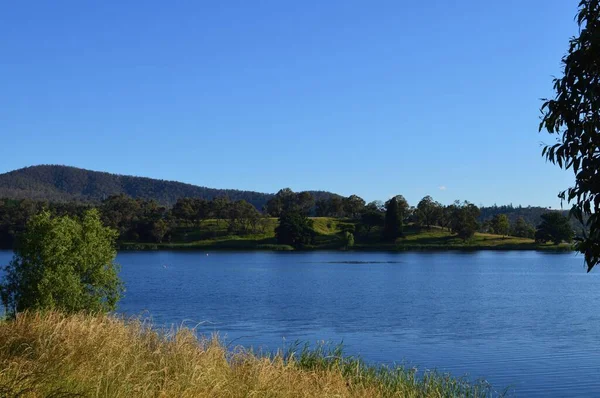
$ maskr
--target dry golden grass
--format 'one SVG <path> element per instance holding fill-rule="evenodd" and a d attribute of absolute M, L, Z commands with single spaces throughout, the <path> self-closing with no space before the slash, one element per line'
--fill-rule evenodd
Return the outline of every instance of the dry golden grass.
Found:
<path fill-rule="evenodd" d="M 414 397 L 485 396 L 490 392 L 484 387 L 473 387 L 445 376 L 432 376 L 418 379 L 409 371 L 397 369 L 380 373 L 372 368 L 364 368 L 356 361 L 343 364 L 338 361 L 325 360 L 320 354 L 303 354 L 301 358 L 284 358 L 282 354 L 269 357 L 261 357 L 240 349 L 230 352 L 215 339 L 197 339 L 193 331 L 185 328 L 171 334 L 158 333 L 139 321 L 125 321 L 111 316 L 71 315 L 49 312 L 45 314 L 22 314 L 12 321 L 0 321 L 0 397 L 293 397 L 379 397 L 383 396 Z"/>

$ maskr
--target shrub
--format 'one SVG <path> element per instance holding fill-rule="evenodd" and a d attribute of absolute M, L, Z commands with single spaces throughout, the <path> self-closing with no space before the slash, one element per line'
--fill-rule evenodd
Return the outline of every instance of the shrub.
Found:
<path fill-rule="evenodd" d="M 4 268 L 5 278 L 0 287 L 0 296 L 8 315 L 13 317 L 19 312 L 26 310 L 35 310 L 58 309 L 67 313 L 80 311 L 103 312 L 114 310 L 123 290 L 117 267 L 113 262 L 116 255 L 115 244 L 117 232 L 101 224 L 98 210 L 88 210 L 81 219 L 72 218 L 68 216 L 52 217 L 49 212 L 43 212 L 30 219 L 10 264 Z"/>

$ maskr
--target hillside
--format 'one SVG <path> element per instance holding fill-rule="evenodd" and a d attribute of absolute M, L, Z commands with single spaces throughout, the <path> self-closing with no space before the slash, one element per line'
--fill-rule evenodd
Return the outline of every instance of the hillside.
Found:
<path fill-rule="evenodd" d="M 502 214 L 506 215 L 511 223 L 514 223 L 520 216 L 527 222 L 533 225 L 538 225 L 541 221 L 541 215 L 547 213 L 550 209 L 538 206 L 527 206 L 527 207 L 507 205 L 500 206 L 494 205 L 495 206 L 480 207 L 481 215 L 480 213 L 479 221 L 491 220 L 496 215 Z M 566 210 L 561 211 L 564 215 L 568 215 L 568 211 Z"/>
<path fill-rule="evenodd" d="M 171 206 L 180 198 L 187 197 L 211 200 L 217 197 L 227 197 L 233 201 L 244 199 L 260 210 L 275 194 L 231 189 L 218 189 L 199 186 L 173 181 L 168 181 L 143 177 L 114 174 L 60 165 L 41 165 L 28 167 L 0 174 L 0 198 L 17 199 L 26 199 L 59 203 L 64 202 L 98 203 L 112 195 L 124 194 L 136 199 L 155 200 L 163 205 Z M 533 226 L 538 225 L 541 221 L 540 216 L 548 211 L 548 208 L 532 206 L 497 206 L 480 207 L 481 214 L 477 220 L 481 223 L 491 220 L 496 214 L 506 214 L 512 224 L 520 217 Z M 315 200 L 330 198 L 334 194 L 323 191 L 310 191 Z M 576 220 L 572 219 L 573 228 L 577 231 L 581 231 L 581 226 Z M 565 209 L 564 214 L 568 213 Z"/>
<path fill-rule="evenodd" d="M 41 200 L 55 202 L 79 201 L 84 202 L 99 202 L 111 195 L 124 194 L 134 198 L 153 199 L 164 205 L 173 205 L 178 198 L 187 197 L 210 199 L 221 196 L 226 196 L 233 201 L 243 199 L 260 209 L 273 195 L 259 192 L 228 189 L 217 189 L 198 186 L 179 182 L 132 176 L 114 174 L 58 165 L 41 165 L 23 168 L 0 175 L 0 198 Z M 328 192 L 312 191 L 313 196 L 317 199 L 330 196 Z"/>

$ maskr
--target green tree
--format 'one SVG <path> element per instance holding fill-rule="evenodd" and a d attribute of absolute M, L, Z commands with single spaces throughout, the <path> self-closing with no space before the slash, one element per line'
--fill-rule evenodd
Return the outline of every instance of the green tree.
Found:
<path fill-rule="evenodd" d="M 479 227 L 480 232 L 487 233 L 494 233 L 494 231 L 491 220 L 484 220 L 480 225 L 480 229 Z"/>
<path fill-rule="evenodd" d="M 541 224 L 537 228 L 535 235 L 536 242 L 544 242 L 551 241 L 555 244 L 559 245 L 562 241 L 571 242 L 573 238 L 574 233 L 567 217 L 555 211 L 544 214 L 541 216 L 542 220 Z"/>
<path fill-rule="evenodd" d="M 396 195 L 395 198 L 398 204 L 398 210 L 401 216 L 402 221 L 404 222 L 404 220 L 408 215 L 410 211 L 410 207 L 411 208 L 405 198 L 401 195 Z"/>
<path fill-rule="evenodd" d="M 10 264 L 4 268 L 5 276 L 0 288 L 0 296 L 8 314 L 12 316 L 21 311 L 55 309 L 68 312 L 88 311 L 93 312 L 105 312 L 114 310 L 123 290 L 122 284 L 118 276 L 117 265 L 113 262 L 116 256 L 115 243 L 117 232 L 102 225 L 98 211 L 94 209 L 86 212 L 81 220 L 66 216 L 53 218 L 48 211 L 42 212 L 30 219 Z"/>
<path fill-rule="evenodd" d="M 600 59 L 600 0 L 580 0 L 576 21 L 579 26 L 579 35 L 571 38 L 567 54 L 562 58 L 563 76 L 554 80 L 555 99 L 545 99 L 542 108 L 542 119 L 539 130 L 545 129 L 549 133 L 558 135 L 557 144 L 544 146 L 542 154 L 546 159 L 562 168 L 573 170 L 576 184 L 559 194 L 560 198 L 574 203 L 571 212 L 580 222 L 585 224 L 590 231 L 576 242 L 576 249 L 584 254 L 589 272 L 600 260 L 600 172 L 600 158 L 599 154 L 600 142 L 600 69 L 598 60 Z"/>
<path fill-rule="evenodd" d="M 403 234 L 403 226 L 404 218 L 409 208 L 408 204 L 404 198 L 400 194 L 387 201 L 385 205 L 386 209 L 384 223 L 383 238 L 388 241 L 394 241 Z"/>
<path fill-rule="evenodd" d="M 39 202 L 37 203 L 28 199 L 18 200 L 7 199 L 2 201 L 4 204 L 0 210 L 0 246 L 4 249 L 12 249 L 16 242 L 17 237 L 24 231 L 27 220 L 41 210 L 42 206 Z"/>
<path fill-rule="evenodd" d="M 346 249 L 353 247 L 355 242 L 353 233 L 348 231 L 347 231 L 345 232 L 344 233 L 344 237 L 345 245 Z"/>
<path fill-rule="evenodd" d="M 310 214 L 315 206 L 315 202 L 314 198 L 311 193 L 307 191 L 303 191 L 296 194 L 295 203 L 299 211 L 306 215 Z"/>
<path fill-rule="evenodd" d="M 379 227 L 384 224 L 384 214 L 379 209 L 371 208 L 367 207 L 361 216 L 360 223 L 364 228 L 365 231 L 368 235 L 374 227 Z"/>
<path fill-rule="evenodd" d="M 511 233 L 513 236 L 533 239 L 535 236 L 535 228 L 532 224 L 527 223 L 523 217 L 519 217 L 515 222 L 512 228 Z"/>
<path fill-rule="evenodd" d="M 347 198 L 343 198 L 343 205 L 344 211 L 348 217 L 355 219 L 359 217 L 364 210 L 366 202 L 363 199 L 356 195 L 352 195 Z"/>
<path fill-rule="evenodd" d="M 210 217 L 211 213 L 211 203 L 205 199 L 197 198 L 179 198 L 171 210 L 172 215 L 177 219 L 188 222 L 192 224 L 200 225 L 202 221 Z"/>
<path fill-rule="evenodd" d="M 254 206 L 244 200 L 240 200 L 230 204 L 229 219 L 229 228 L 230 232 L 241 233 L 245 234 L 254 233 L 258 230 L 258 225 L 261 215 Z"/>
<path fill-rule="evenodd" d="M 275 196 L 266 203 L 265 210 L 266 212 L 273 217 L 279 217 L 283 212 L 296 211 L 300 212 L 306 215 L 310 214 L 315 206 L 315 202 L 314 198 L 310 192 L 306 191 L 295 193 L 289 188 L 284 188 L 277 192 Z"/>
<path fill-rule="evenodd" d="M 291 210 L 296 200 L 296 194 L 289 188 L 285 188 L 278 191 L 273 198 L 268 201 L 266 205 L 266 209 L 267 213 L 273 217 L 279 217 L 283 212 L 287 210 Z"/>
<path fill-rule="evenodd" d="M 315 233 L 313 229 L 313 221 L 300 212 L 298 211 L 287 211 L 282 213 L 279 219 L 279 224 L 275 229 L 275 233 L 278 244 L 284 244 L 291 245 L 295 247 L 300 247 L 314 243 L 313 242 Z"/>
<path fill-rule="evenodd" d="M 451 204 L 450 206 L 444 206 L 440 208 L 440 210 L 438 220 L 438 224 L 442 229 L 447 228 L 447 229 L 451 229 L 452 216 L 453 209 Z"/>
<path fill-rule="evenodd" d="M 102 216 L 102 220 L 105 225 L 115 229 L 119 232 L 119 238 L 123 240 L 126 239 L 135 239 L 139 238 L 135 229 L 137 223 L 142 216 L 142 210 L 141 201 L 129 197 L 125 195 L 114 195 L 106 199 L 100 206 L 100 211 Z"/>
<path fill-rule="evenodd" d="M 217 221 L 217 225 L 220 225 L 220 221 L 228 218 L 229 207 L 231 202 L 228 197 L 216 197 L 211 201 L 210 206 L 210 212 L 213 214 Z"/>
<path fill-rule="evenodd" d="M 345 217 L 345 214 L 342 197 L 336 196 L 330 198 L 329 203 L 329 209 L 330 213 L 329 216 L 336 217 Z"/>
<path fill-rule="evenodd" d="M 418 204 L 416 210 L 416 214 L 419 224 L 428 228 L 432 225 L 436 224 L 440 217 L 441 209 L 441 205 L 433 200 L 431 196 L 425 196 Z"/>
<path fill-rule="evenodd" d="M 171 210 L 174 217 L 180 220 L 195 223 L 198 211 L 198 204 L 196 200 L 192 198 L 179 198 Z"/>
<path fill-rule="evenodd" d="M 330 200 L 326 199 L 320 199 L 316 201 L 315 209 L 317 218 L 318 217 L 326 217 L 330 215 L 331 214 L 330 205 Z"/>
<path fill-rule="evenodd" d="M 365 211 L 377 211 L 381 213 L 385 212 L 385 205 L 382 201 L 378 200 L 370 202 L 365 206 Z"/>
<path fill-rule="evenodd" d="M 169 231 L 170 227 L 168 223 L 164 220 L 167 216 L 167 211 L 165 207 L 160 205 L 157 201 L 151 199 L 146 201 L 141 199 L 137 199 L 140 204 L 141 211 L 136 220 L 134 227 L 135 233 L 141 242 L 161 242 L 165 234 Z"/>
<path fill-rule="evenodd" d="M 461 204 L 459 201 L 455 201 L 454 205 L 448 206 L 450 213 L 450 226 L 452 231 L 465 241 L 473 237 L 479 226 L 477 219 L 480 215 L 480 211 L 478 207 L 466 201 Z"/>
<path fill-rule="evenodd" d="M 157 243 L 161 243 L 167 234 L 170 230 L 169 224 L 165 219 L 160 219 L 157 221 L 153 222 L 151 228 L 150 233 L 152 237 Z"/>
<path fill-rule="evenodd" d="M 234 202 L 229 202 L 226 206 L 225 214 L 226 214 L 227 229 L 228 233 L 233 234 L 240 232 L 242 232 L 242 226 L 241 219 L 243 216 L 244 206 L 241 201 L 236 201 Z"/>
<path fill-rule="evenodd" d="M 494 233 L 500 235 L 507 236 L 510 230 L 510 223 L 508 217 L 504 214 L 499 214 L 494 216 L 491 222 L 491 226 Z"/>

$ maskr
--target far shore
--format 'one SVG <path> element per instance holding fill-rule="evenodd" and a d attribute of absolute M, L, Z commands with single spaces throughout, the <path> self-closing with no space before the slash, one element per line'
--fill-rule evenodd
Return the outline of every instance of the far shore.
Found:
<path fill-rule="evenodd" d="M 198 244 L 182 243 L 123 243 L 119 245 L 119 251 L 149 251 L 168 250 L 205 252 L 206 251 L 229 251 L 233 252 L 240 251 L 300 252 L 315 251 L 364 252 L 413 252 L 476 251 L 531 251 L 554 252 L 574 252 L 573 245 L 564 243 L 559 245 L 528 243 L 510 243 L 494 245 L 472 244 L 467 243 L 463 245 L 423 245 L 413 244 L 409 245 L 397 244 L 357 244 L 350 248 L 329 246 L 312 246 L 297 248 L 288 245 L 270 244 L 248 241 L 233 240 L 233 241 L 202 242 Z"/>

